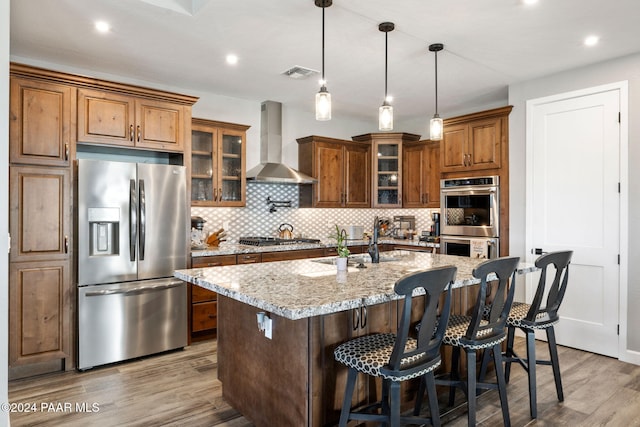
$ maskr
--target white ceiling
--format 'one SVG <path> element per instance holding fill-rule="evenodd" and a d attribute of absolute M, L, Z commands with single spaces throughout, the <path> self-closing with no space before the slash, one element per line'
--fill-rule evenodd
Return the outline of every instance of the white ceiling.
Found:
<path fill-rule="evenodd" d="M 536 6 L 525 6 L 521 0 L 336 0 L 325 11 L 325 75 L 333 100 L 333 114 L 375 119 L 384 94 L 384 34 L 377 30 L 379 22 L 395 22 L 395 30 L 388 35 L 388 93 L 393 96 L 396 122 L 434 114 L 434 54 L 428 51 L 428 45 L 440 41 L 446 48 L 438 54 L 439 114 L 444 117 L 507 101 L 507 85 L 640 51 L 639 0 L 540 0 Z M 312 113 L 319 76 L 297 81 L 281 74 L 295 65 L 321 70 L 321 9 L 308 0 L 11 0 L 11 58 L 27 58 L 123 76 L 169 86 L 230 96 L 256 101 L 273 100 Z M 98 34 L 92 24 L 101 18 L 113 26 L 108 35 Z M 602 37 L 598 46 L 587 48 L 581 42 L 590 33 Z M 234 67 L 224 63 L 227 53 L 236 53 L 240 60 Z"/>

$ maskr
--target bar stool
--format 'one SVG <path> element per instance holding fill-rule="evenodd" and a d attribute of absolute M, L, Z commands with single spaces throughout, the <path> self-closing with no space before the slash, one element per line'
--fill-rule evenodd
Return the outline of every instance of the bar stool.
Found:
<path fill-rule="evenodd" d="M 504 425 L 510 426 L 505 377 L 502 367 L 501 348 L 501 343 L 506 337 L 505 326 L 507 317 L 513 300 L 515 285 L 515 273 L 519 261 L 519 257 L 505 257 L 486 261 L 476 267 L 472 273 L 474 277 L 481 280 L 474 308 L 470 316 L 454 314 L 450 316 L 449 323 L 443 339 L 443 344 L 452 346 L 452 368 L 448 379 L 436 379 L 436 384 L 446 385 L 450 386 L 449 401 L 449 406 L 453 405 L 455 398 L 455 388 L 461 388 L 467 397 L 468 415 L 468 426 L 476 426 L 476 393 L 478 389 L 498 389 L 500 399 Z M 496 368 L 497 383 L 486 383 L 476 380 L 476 351 L 483 349 L 491 350 Z M 483 318 L 488 290 L 488 281 L 498 282 L 496 295 L 492 303 L 487 317 Z M 460 378 L 458 368 L 461 350 L 465 351 L 467 376 L 466 382 Z"/>
<path fill-rule="evenodd" d="M 511 366 L 513 362 L 519 363 L 528 373 L 530 409 L 531 418 L 537 418 L 536 373 L 536 365 L 552 365 L 558 401 L 564 401 L 554 327 L 559 320 L 558 310 L 565 294 L 568 278 L 568 270 L 573 251 L 559 251 L 542 255 L 535 261 L 535 265 L 542 270 L 535 295 L 531 304 L 514 302 L 507 320 L 507 346 L 503 359 L 505 363 L 505 381 L 509 381 Z M 535 330 L 546 330 L 550 360 L 542 360 L 536 359 L 535 348 Z M 523 359 L 513 351 L 515 328 L 520 329 L 526 334 L 527 354 Z M 488 361 L 485 354 L 480 376 L 484 375 Z M 555 269 L 554 279 L 548 287 L 547 274 L 553 274 Z M 541 307 L 546 290 L 548 292 L 545 306 Z M 547 272 L 549 266 L 553 265 L 552 269 Z"/>
<path fill-rule="evenodd" d="M 423 424 L 429 422 L 435 426 L 440 426 L 440 421 L 434 377 L 434 370 L 441 364 L 440 347 L 449 316 L 451 300 L 451 284 L 455 278 L 456 267 L 448 266 L 409 274 L 398 280 L 394 289 L 397 294 L 404 296 L 403 308 L 396 335 L 392 333 L 376 334 L 360 337 L 342 344 L 335 349 L 334 354 L 336 360 L 349 368 L 339 426 L 345 427 L 349 419 L 381 422 L 394 427 L 404 423 Z M 430 418 L 408 417 L 400 417 L 400 385 L 402 381 L 425 376 L 430 406 Z M 382 396 L 379 402 L 356 411 L 351 409 L 351 404 L 355 383 L 359 372 L 375 377 L 382 377 Z M 409 337 L 413 291 L 418 288 L 425 289 L 425 308 L 421 320 L 423 327 L 419 332 L 417 339 Z M 438 318 L 438 303 L 441 295 L 448 286 L 441 312 Z"/>

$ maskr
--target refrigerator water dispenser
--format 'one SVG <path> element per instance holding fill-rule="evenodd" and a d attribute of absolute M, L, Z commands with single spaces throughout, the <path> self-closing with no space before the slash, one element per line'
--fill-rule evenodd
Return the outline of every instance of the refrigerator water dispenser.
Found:
<path fill-rule="evenodd" d="M 90 249 L 90 256 L 98 256 L 119 255 L 119 232 L 120 212 L 119 208 L 88 208 L 88 214 L 90 234 L 89 233 L 90 241 L 89 247 Z"/>

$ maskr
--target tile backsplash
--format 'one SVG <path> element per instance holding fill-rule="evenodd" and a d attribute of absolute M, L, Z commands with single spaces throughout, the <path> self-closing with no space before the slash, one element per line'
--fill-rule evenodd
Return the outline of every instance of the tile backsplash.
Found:
<path fill-rule="evenodd" d="M 241 236 L 276 236 L 280 224 L 287 223 L 293 225 L 294 235 L 325 240 L 331 233 L 335 224 L 344 225 L 363 225 L 365 232 L 371 231 L 373 222 L 375 216 L 386 217 L 392 220 L 394 216 L 405 215 L 415 215 L 416 231 L 428 230 L 432 223 L 431 214 L 440 210 L 426 209 L 371 209 L 355 208 L 351 209 L 339 208 L 299 208 L 298 195 L 298 187 L 293 185 L 255 183 L 247 183 L 247 207 L 235 208 L 227 208 L 191 207 L 191 216 L 200 216 L 206 220 L 205 228 L 207 232 L 225 228 L 228 242 L 236 243 Z M 278 207 L 271 213 L 267 198 L 273 201 L 291 201 L 291 207 Z"/>

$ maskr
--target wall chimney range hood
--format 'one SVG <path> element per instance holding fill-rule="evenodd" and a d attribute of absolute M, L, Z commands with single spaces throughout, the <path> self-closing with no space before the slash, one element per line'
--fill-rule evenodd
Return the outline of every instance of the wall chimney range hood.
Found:
<path fill-rule="evenodd" d="M 265 183 L 292 184 L 311 184 L 318 181 L 314 178 L 289 167 L 282 163 L 282 103 L 271 101 L 264 101 L 261 105 L 261 111 L 260 164 L 245 173 L 248 182 Z"/>

